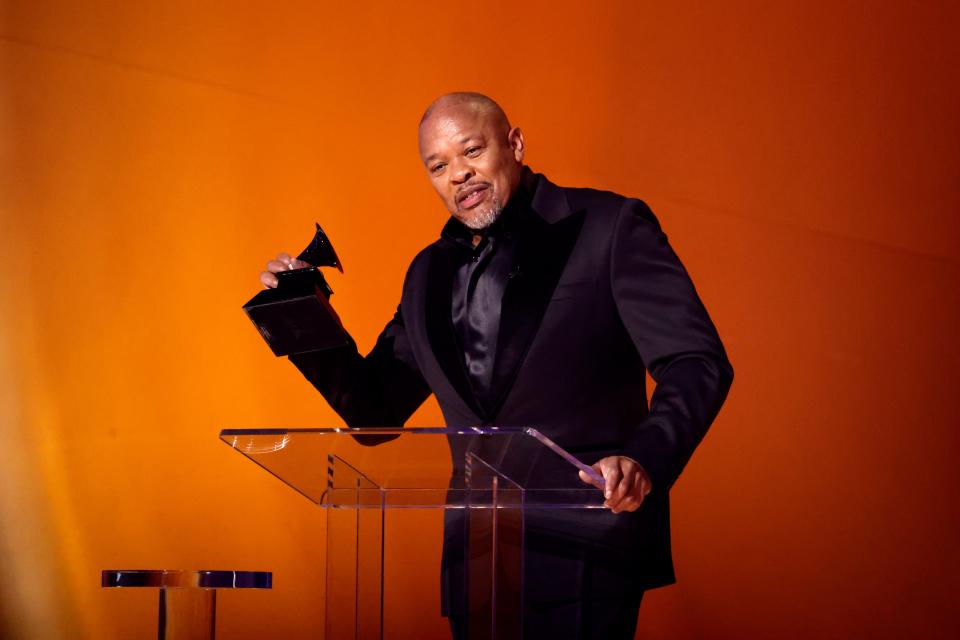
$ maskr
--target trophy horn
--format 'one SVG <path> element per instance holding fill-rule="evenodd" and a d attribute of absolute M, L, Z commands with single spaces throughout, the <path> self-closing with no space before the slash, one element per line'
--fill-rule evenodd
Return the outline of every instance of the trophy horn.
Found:
<path fill-rule="evenodd" d="M 343 274 L 343 266 L 328 237 L 317 222 L 316 225 L 316 232 L 311 242 L 296 258 L 316 267 L 335 267 Z"/>

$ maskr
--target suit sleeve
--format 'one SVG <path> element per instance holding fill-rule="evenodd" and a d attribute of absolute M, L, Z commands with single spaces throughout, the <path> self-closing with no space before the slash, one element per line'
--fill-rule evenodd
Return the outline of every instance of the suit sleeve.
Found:
<path fill-rule="evenodd" d="M 325 398 L 330 405 L 350 427 L 400 427 L 431 393 L 416 364 L 405 329 L 400 308 L 381 333 L 374 347 L 366 357 L 360 355 L 352 338 L 346 346 L 336 349 L 288 356 L 290 360 Z"/>
<path fill-rule="evenodd" d="M 627 200 L 619 215 L 612 244 L 611 263 L 611 286 L 620 317 L 646 367 L 657 384 L 648 414 L 625 444 L 623 454 L 639 462 L 650 476 L 655 490 L 672 486 L 722 406 L 733 379 L 733 371 L 717 332 L 681 262 L 671 248 L 654 215 L 643 201 Z"/>

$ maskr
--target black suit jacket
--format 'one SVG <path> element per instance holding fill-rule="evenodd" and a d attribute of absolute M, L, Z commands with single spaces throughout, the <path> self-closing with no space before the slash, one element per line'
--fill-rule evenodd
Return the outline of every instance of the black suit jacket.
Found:
<path fill-rule="evenodd" d="M 734 374 L 719 337 L 684 268 L 670 246 L 655 217 L 644 202 L 603 191 L 557 187 L 541 175 L 533 177 L 532 210 L 518 241 L 517 264 L 504 292 L 494 375 L 497 403 L 485 412 L 472 394 L 451 321 L 451 294 L 458 243 L 442 238 L 418 253 L 408 269 L 398 310 L 365 358 L 351 345 L 343 350 L 290 356 L 292 360 L 350 426 L 401 426 L 432 391 L 450 428 L 486 425 L 535 427 L 588 463 L 615 452 L 638 460 L 651 477 L 653 490 L 637 513 L 580 512 L 575 523 L 544 520 L 544 527 L 589 539 L 617 551 L 614 562 L 622 565 L 636 590 L 667 584 L 675 580 L 670 550 L 668 490 L 676 480 L 725 399 Z M 644 381 L 647 369 L 657 383 L 649 409 Z"/>

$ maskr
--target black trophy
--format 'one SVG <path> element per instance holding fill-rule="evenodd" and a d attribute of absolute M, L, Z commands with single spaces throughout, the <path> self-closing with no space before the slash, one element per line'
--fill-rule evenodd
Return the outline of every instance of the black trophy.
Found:
<path fill-rule="evenodd" d="M 277 273 L 278 286 L 261 291 L 242 307 L 277 357 L 333 348 L 348 344 L 348 338 L 339 318 L 327 299 L 333 292 L 318 267 L 335 267 L 342 273 L 342 264 L 323 230 L 317 223 L 315 235 L 307 248 L 296 258 L 313 266 Z"/>

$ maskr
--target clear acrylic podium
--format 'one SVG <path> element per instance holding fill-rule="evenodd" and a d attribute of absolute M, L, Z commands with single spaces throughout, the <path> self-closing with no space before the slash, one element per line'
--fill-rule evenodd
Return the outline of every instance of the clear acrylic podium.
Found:
<path fill-rule="evenodd" d="M 331 640 L 383 638 L 385 512 L 392 509 L 445 509 L 444 558 L 450 573 L 445 584 L 448 607 L 463 618 L 469 639 L 522 638 L 524 535 L 528 514 L 603 507 L 603 493 L 578 478 L 581 470 L 598 479 L 597 473 L 534 429 L 486 427 L 462 430 L 437 428 L 397 429 L 292 429 L 222 430 L 221 439 L 322 508 L 328 509 L 326 544 L 326 639 Z"/>

